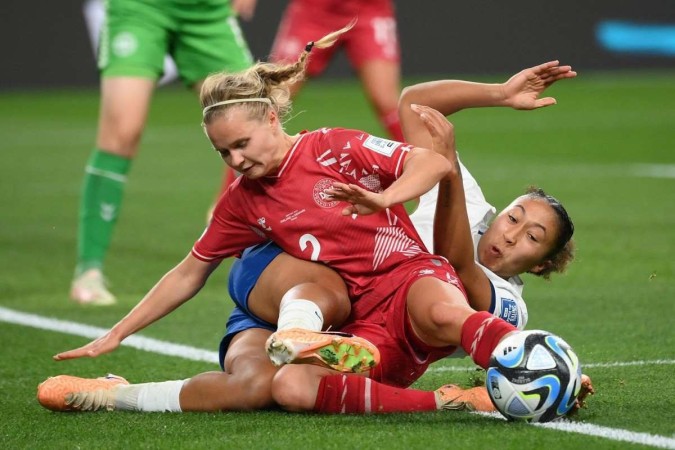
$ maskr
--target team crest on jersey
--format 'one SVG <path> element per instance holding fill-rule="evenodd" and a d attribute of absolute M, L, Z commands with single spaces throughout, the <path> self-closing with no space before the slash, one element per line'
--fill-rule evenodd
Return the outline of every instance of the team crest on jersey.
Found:
<path fill-rule="evenodd" d="M 396 148 L 398 148 L 401 144 L 398 142 L 373 136 L 372 135 L 367 137 L 363 144 L 364 147 L 383 155 L 391 157 Z"/>
<path fill-rule="evenodd" d="M 337 200 L 333 200 L 332 197 L 325 193 L 325 190 L 331 188 L 336 181 L 328 178 L 323 178 L 317 182 L 314 186 L 313 191 L 313 197 L 315 201 L 320 207 L 325 208 L 332 208 L 338 205 L 339 202 Z"/>
<path fill-rule="evenodd" d="M 124 58 L 133 55 L 137 50 L 139 45 L 136 35 L 130 32 L 121 32 L 114 37 L 112 41 L 112 48 L 113 52 L 116 56 Z"/>

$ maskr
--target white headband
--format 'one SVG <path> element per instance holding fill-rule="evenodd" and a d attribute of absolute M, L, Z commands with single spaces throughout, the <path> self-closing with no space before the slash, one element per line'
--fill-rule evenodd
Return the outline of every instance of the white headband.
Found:
<path fill-rule="evenodd" d="M 208 106 L 203 109 L 203 118 L 209 110 L 215 107 L 230 104 L 236 103 L 253 102 L 260 102 L 265 103 L 271 106 L 273 104 L 269 98 L 244 98 L 240 99 L 234 99 L 218 102 Z"/>

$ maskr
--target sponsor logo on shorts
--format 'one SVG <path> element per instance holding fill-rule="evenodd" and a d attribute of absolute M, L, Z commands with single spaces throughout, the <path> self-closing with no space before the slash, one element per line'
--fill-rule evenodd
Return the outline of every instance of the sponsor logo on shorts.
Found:
<path fill-rule="evenodd" d="M 333 200 L 332 196 L 325 193 L 325 189 L 326 190 L 332 187 L 335 182 L 335 180 L 328 178 L 323 178 L 317 182 L 314 186 L 313 191 L 313 197 L 315 201 L 320 207 L 325 208 L 332 208 L 338 205 L 339 202 L 337 200 Z"/>
<path fill-rule="evenodd" d="M 112 50 L 115 55 L 119 57 L 126 57 L 130 56 L 136 52 L 138 48 L 138 41 L 136 37 L 133 33 L 129 32 L 121 32 L 114 37 L 112 41 Z"/>

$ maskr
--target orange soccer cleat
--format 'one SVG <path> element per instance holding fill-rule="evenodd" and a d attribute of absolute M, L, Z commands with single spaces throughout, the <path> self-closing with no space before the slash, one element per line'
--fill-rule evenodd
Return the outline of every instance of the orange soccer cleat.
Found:
<path fill-rule="evenodd" d="M 114 391 L 117 386 L 130 384 L 123 378 L 109 373 L 107 376 L 94 379 L 83 378 L 67 375 L 61 375 L 49 378 L 40 384 L 37 390 L 37 399 L 42 406 L 53 411 L 97 411 L 103 409 L 110 411 L 114 409 Z"/>
<path fill-rule="evenodd" d="M 365 339 L 350 334 L 333 332 L 317 332 L 296 328 L 274 332 L 268 339 L 266 345 L 268 355 L 274 364 L 278 366 L 290 363 L 303 363 L 319 365 L 342 372 L 351 373 L 364 372 L 376 366 L 380 360 L 380 355 L 377 347 Z"/>
<path fill-rule="evenodd" d="M 487 412 L 495 412 L 497 410 L 490 399 L 486 388 L 482 386 L 464 389 L 456 385 L 450 384 L 438 388 L 435 392 L 437 401 L 438 409 L 443 410 L 461 410 Z"/>

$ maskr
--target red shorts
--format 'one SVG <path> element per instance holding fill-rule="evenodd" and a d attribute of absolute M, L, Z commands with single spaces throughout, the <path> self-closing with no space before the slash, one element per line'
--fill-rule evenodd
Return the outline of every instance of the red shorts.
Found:
<path fill-rule="evenodd" d="M 392 0 L 292 0 L 284 13 L 271 52 L 271 61 L 292 63 L 296 61 L 308 42 L 317 40 L 331 32 L 341 29 L 353 19 L 359 18 L 353 29 L 341 36 L 335 45 L 326 49 L 313 49 L 308 63 L 307 74 L 315 77 L 324 71 L 334 53 L 340 46 L 344 46 L 351 64 L 356 70 L 366 62 L 376 60 L 392 61 L 398 64 L 400 57 L 400 48 L 396 28 L 396 22 Z"/>
<path fill-rule="evenodd" d="M 381 363 L 369 373 L 371 379 L 393 386 L 408 387 L 424 373 L 430 364 L 451 354 L 456 350 L 455 346 L 439 348 L 429 346 L 421 341 L 413 332 L 407 310 L 407 296 L 410 286 L 421 277 L 433 277 L 458 287 L 466 298 L 466 293 L 453 267 L 444 260 L 434 258 L 400 266 L 386 278 L 398 280 L 398 288 L 387 296 L 378 296 L 378 292 L 374 292 L 354 303 L 352 315 L 348 321 L 340 330 L 367 339 L 378 347 L 381 357 Z M 385 282 L 380 284 L 386 291 L 389 283 Z"/>

